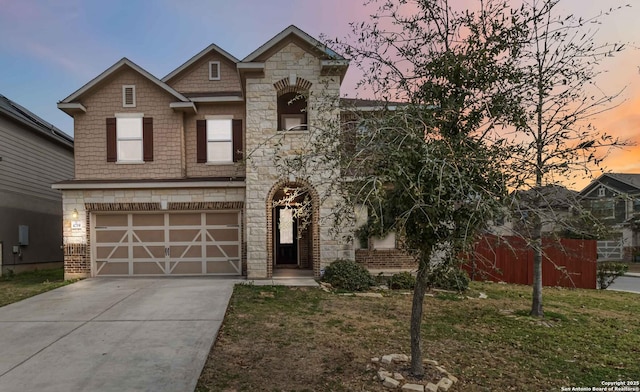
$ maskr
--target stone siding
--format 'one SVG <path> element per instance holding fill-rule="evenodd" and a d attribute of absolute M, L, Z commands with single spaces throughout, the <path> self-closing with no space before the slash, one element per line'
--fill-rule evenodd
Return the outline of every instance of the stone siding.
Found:
<path fill-rule="evenodd" d="M 179 178 L 184 176 L 184 158 L 183 113 L 174 112 L 169 106 L 176 98 L 135 71 L 125 67 L 105 80 L 103 86 L 86 95 L 81 102 L 89 111 L 85 114 L 78 114 L 74 116 L 75 148 L 75 180 L 129 179 L 150 179 Z M 146 117 L 153 117 L 153 131 L 154 161 L 138 164 L 122 164 L 114 162 L 107 162 L 106 151 L 106 118 L 115 117 L 116 113 L 141 113 Z M 136 108 L 123 107 L 122 85 L 136 85 Z"/>
<path fill-rule="evenodd" d="M 289 132 L 285 138 L 277 134 L 277 92 L 274 84 L 285 78 L 290 78 L 292 74 L 311 83 L 307 112 L 310 126 L 321 121 L 315 108 L 324 94 L 338 96 L 340 89 L 340 77 L 320 76 L 320 60 L 294 43 L 289 43 L 265 61 L 265 75 L 261 78 L 246 78 L 246 124 L 247 142 L 246 147 L 249 157 L 246 169 L 247 195 L 246 204 L 247 226 L 247 273 L 249 278 L 266 278 L 271 276 L 272 265 L 264 261 L 272 258 L 268 251 L 269 238 L 268 234 L 272 229 L 268 223 L 266 204 L 269 192 L 281 179 L 274 163 L 274 156 L 279 151 L 294 151 L 302 148 L 308 136 L 307 132 Z M 332 201 L 328 200 L 319 207 L 319 221 L 321 225 L 319 229 L 319 260 L 314 260 L 314 271 L 318 274 L 321 268 L 338 258 L 354 259 L 353 250 L 349 244 L 342 243 L 333 237 L 330 232 L 332 225 L 330 218 Z M 309 180 L 322 199 L 325 191 L 321 185 L 328 172 L 318 172 Z M 278 149 L 276 141 L 283 143 Z"/>

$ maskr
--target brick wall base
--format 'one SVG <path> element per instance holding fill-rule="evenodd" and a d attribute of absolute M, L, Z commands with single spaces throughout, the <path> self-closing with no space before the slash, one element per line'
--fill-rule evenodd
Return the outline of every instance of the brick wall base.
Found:
<path fill-rule="evenodd" d="M 90 275 L 90 261 L 88 253 L 88 246 L 85 244 L 64 244 L 64 270 L 65 280 L 89 277 Z"/>
<path fill-rule="evenodd" d="M 394 249 L 357 249 L 355 252 L 355 259 L 357 263 L 361 264 L 368 269 L 382 270 L 405 269 L 417 269 L 417 261 L 414 256 L 412 256 L 402 250 Z"/>

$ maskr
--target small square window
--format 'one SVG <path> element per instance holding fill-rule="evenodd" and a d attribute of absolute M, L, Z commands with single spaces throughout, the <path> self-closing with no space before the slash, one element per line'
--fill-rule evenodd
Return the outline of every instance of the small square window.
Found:
<path fill-rule="evenodd" d="M 209 62 L 209 80 L 220 80 L 220 62 L 218 61 L 213 61 Z"/>
<path fill-rule="evenodd" d="M 123 85 L 122 87 L 123 99 L 123 107 L 136 107 L 136 102 L 135 85 Z"/>

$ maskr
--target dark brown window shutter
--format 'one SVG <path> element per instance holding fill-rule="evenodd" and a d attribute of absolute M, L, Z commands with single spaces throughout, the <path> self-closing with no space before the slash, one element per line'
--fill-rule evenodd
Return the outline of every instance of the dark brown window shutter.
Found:
<path fill-rule="evenodd" d="M 145 117 L 143 120 L 143 159 L 145 162 L 149 162 L 153 161 L 153 128 L 153 118 Z"/>
<path fill-rule="evenodd" d="M 196 137 L 197 147 L 197 163 L 207 163 L 207 145 L 206 124 L 206 120 L 197 120 L 197 133 Z"/>
<path fill-rule="evenodd" d="M 117 162 L 117 145 L 116 122 L 116 118 L 106 118 L 106 142 L 107 158 L 107 162 Z"/>
<path fill-rule="evenodd" d="M 243 159 L 243 140 L 242 123 L 242 119 L 233 119 L 232 122 L 232 129 L 233 151 L 233 161 L 237 162 Z"/>

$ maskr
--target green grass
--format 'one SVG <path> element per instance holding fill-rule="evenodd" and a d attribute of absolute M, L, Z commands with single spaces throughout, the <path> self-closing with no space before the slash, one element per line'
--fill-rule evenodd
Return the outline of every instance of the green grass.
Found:
<path fill-rule="evenodd" d="M 4 306 L 21 300 L 65 285 L 69 283 L 64 281 L 64 277 L 63 268 L 53 269 L 33 271 L 16 274 L 6 274 L 0 278 L 0 306 Z"/>
<path fill-rule="evenodd" d="M 606 291 L 545 288 L 543 292 L 546 318 L 539 319 L 529 316 L 531 287 L 472 282 L 468 297 L 476 297 L 478 292 L 487 293 L 487 300 L 440 293 L 425 299 L 422 333 L 424 355 L 439 362 L 460 379 L 453 391 L 481 391 L 514 390 L 523 391 L 558 390 L 562 387 L 579 386 L 601 386 L 600 381 L 637 380 L 640 375 L 640 295 Z M 391 293 L 383 298 L 372 298 L 341 296 L 314 289 L 301 289 L 237 286 L 218 340 L 213 348 L 198 385 L 198 391 L 305 390 L 321 391 L 384 390 L 378 381 L 373 381 L 374 371 L 370 363 L 371 357 L 392 353 L 410 353 L 408 329 L 412 296 Z"/>

